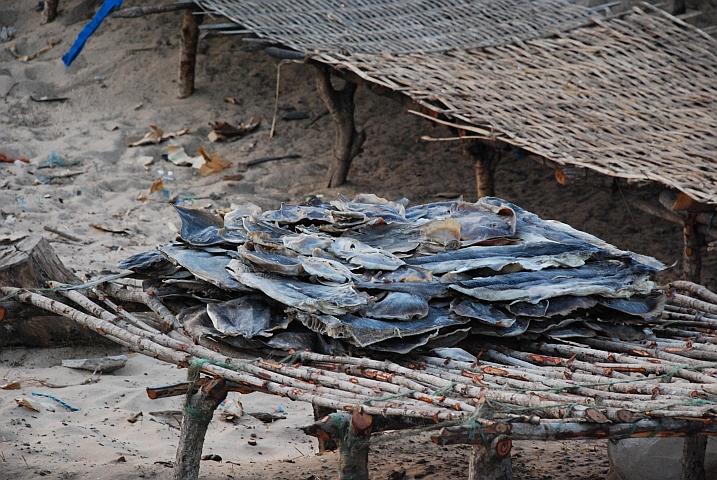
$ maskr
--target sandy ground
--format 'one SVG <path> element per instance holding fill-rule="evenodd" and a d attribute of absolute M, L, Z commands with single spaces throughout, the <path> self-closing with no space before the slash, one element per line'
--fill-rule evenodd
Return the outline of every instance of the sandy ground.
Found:
<path fill-rule="evenodd" d="M 46 234 L 65 264 L 82 275 L 115 269 L 118 260 L 173 239 L 179 222 L 169 201 L 180 199 L 185 206 L 223 208 L 251 202 L 268 209 L 312 195 L 334 196 L 368 192 L 392 199 L 407 197 L 415 204 L 463 195 L 468 201 L 477 199 L 472 164 L 455 142 L 427 143 L 420 136 L 452 136 L 448 131 L 408 113 L 406 106 L 360 89 L 357 94 L 357 125 L 368 133 L 364 151 L 353 163 L 347 184 L 337 189 L 324 188 L 333 142 L 333 126 L 315 90 L 312 67 L 291 63 L 282 67 L 275 138 L 269 139 L 278 63 L 264 54 L 244 51 L 248 44 L 236 36 L 208 36 L 200 41 L 196 94 L 185 100 L 176 99 L 181 12 L 129 20 L 107 19 L 69 69 L 60 61 L 98 2 L 87 0 L 61 0 L 58 21 L 41 27 L 35 0 L 0 0 L 0 26 L 14 26 L 17 38 L 0 45 L 0 153 L 14 158 L 27 157 L 30 164 L 0 163 L 0 235 Z M 143 388 L 185 378 L 183 371 L 133 354 L 125 368 L 102 378 L 98 384 L 79 385 L 88 375 L 60 367 L 60 360 L 112 352 L 60 349 L 35 351 L 9 350 L 0 353 L 0 383 L 21 378 L 22 390 L 0 391 L 0 478 L 35 478 L 52 475 L 61 478 L 169 478 L 172 470 L 156 462 L 172 462 L 178 432 L 148 413 L 181 408 L 181 398 L 149 401 Z M 499 165 L 497 194 L 544 217 L 557 219 L 597 235 L 620 247 L 655 256 L 670 266 L 681 258 L 682 236 L 680 227 L 627 208 L 620 195 L 583 187 L 562 187 L 554 181 L 553 171 L 527 158 L 510 158 Z M 315 456 L 316 444 L 298 434 L 295 427 L 310 422 L 310 406 L 254 393 L 241 399 L 247 411 L 285 410 L 287 418 L 267 426 L 248 416 L 236 425 L 213 421 L 204 450 L 222 456 L 223 463 L 203 462 L 202 478 L 288 479 L 335 478 L 335 455 Z M 514 449 L 516 479 L 604 478 L 608 467 L 605 442 L 520 443 Z M 436 448 L 425 436 L 378 443 L 372 455 L 373 479 L 406 469 L 406 478 L 454 479 L 467 477 L 467 448 Z M 145 135 L 152 124 L 169 133 L 187 128 L 189 133 L 176 139 L 192 157 L 200 146 L 232 163 L 231 167 L 215 175 L 201 176 L 191 167 L 179 167 L 161 159 L 168 144 L 129 148 L 126 138 Z M 232 143 L 209 143 L 209 122 L 242 123 L 259 114 L 264 118 L 258 130 Z M 49 393 L 83 409 L 73 414 L 55 404 L 55 412 L 36 413 L 15 405 L 14 399 L 36 392 Z M 243 171 L 238 165 L 253 159 L 297 153 L 301 158 L 261 164 Z M 19 55 L 32 55 L 54 39 L 62 42 L 30 62 L 21 62 L 8 50 L 13 47 Z M 703 283 L 715 288 L 715 258 L 708 255 L 703 268 Z M 150 195 L 151 184 L 170 172 L 172 179 L 163 180 L 168 193 Z M 45 160 L 55 152 L 68 165 L 51 167 Z M 679 277 L 679 263 L 662 274 L 660 281 Z M 81 239 L 77 242 L 43 230 L 47 226 Z M 34 102 L 31 97 L 68 97 L 64 102 Z M 131 425 L 125 419 L 138 411 L 144 412 L 142 421 Z M 305 120 L 284 120 L 288 114 L 306 113 Z M 71 386 L 49 389 L 37 380 Z M 108 233 L 95 228 L 93 224 L 125 233 Z M 241 174 L 243 179 L 224 180 L 224 176 Z M 257 447 L 246 443 L 256 433 Z M 124 7 L 147 3 L 129 0 Z"/>

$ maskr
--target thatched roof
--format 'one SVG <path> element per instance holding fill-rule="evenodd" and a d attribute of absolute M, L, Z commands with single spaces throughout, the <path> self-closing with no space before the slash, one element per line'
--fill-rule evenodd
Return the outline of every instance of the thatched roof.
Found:
<path fill-rule="evenodd" d="M 584 167 L 608 175 L 637 180 L 651 180 L 679 190 L 702 202 L 717 203 L 717 42 L 703 32 L 645 3 L 652 15 L 636 7 L 627 15 L 592 20 L 591 25 L 561 32 L 545 29 L 528 40 L 512 37 L 512 43 L 474 48 L 457 48 L 441 53 L 350 53 L 339 48 L 313 48 L 299 36 L 288 39 L 265 32 L 261 34 L 301 51 L 313 51 L 312 57 L 335 68 L 349 70 L 366 80 L 402 93 L 481 136 L 498 139 L 564 165 Z M 229 0 L 200 0 L 205 8 L 225 14 L 218 6 L 236 3 Z M 256 19 L 228 17 L 243 25 Z"/>

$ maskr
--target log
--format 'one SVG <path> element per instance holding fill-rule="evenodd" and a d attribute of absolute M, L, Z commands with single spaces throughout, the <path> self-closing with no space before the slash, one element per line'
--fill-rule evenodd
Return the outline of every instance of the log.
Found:
<path fill-rule="evenodd" d="M 46 0 L 45 5 L 43 11 L 43 18 L 41 23 L 44 25 L 45 24 L 53 22 L 57 16 L 57 9 L 59 0 Z"/>
<path fill-rule="evenodd" d="M 203 445 L 206 432 L 214 411 L 226 397 L 228 392 L 227 382 L 223 379 L 213 379 L 204 385 L 198 392 L 188 396 L 183 415 L 174 469 L 174 480 L 196 480 L 198 477 Z M 196 381 L 199 377 L 198 369 L 194 371 L 194 378 L 189 379 Z"/>
<path fill-rule="evenodd" d="M 334 160 L 328 172 L 327 187 L 338 187 L 345 183 L 352 160 L 361 153 L 363 144 L 366 139 L 365 131 L 356 131 L 354 115 L 355 108 L 354 95 L 358 85 L 347 81 L 341 90 L 337 90 L 332 86 L 330 69 L 322 64 L 317 66 L 316 83 L 319 94 L 331 114 L 336 127 L 336 134 L 333 152 Z"/>
<path fill-rule="evenodd" d="M 668 284 L 668 288 L 674 288 L 680 290 L 684 290 L 688 291 L 693 295 L 701 298 L 707 302 L 710 302 L 717 305 L 717 295 L 709 290 L 705 287 L 696 283 L 692 282 L 682 281 L 675 281 Z M 717 309 L 716 311 L 713 313 L 717 313 Z"/>
<path fill-rule="evenodd" d="M 707 438 L 705 435 L 686 435 L 683 451 L 681 480 L 704 480 L 706 477 L 704 466 Z"/>
<path fill-rule="evenodd" d="M 711 204 L 700 203 L 684 193 L 671 190 L 663 190 L 659 196 L 659 200 L 662 205 L 669 210 L 684 212 L 707 212 L 714 213 L 717 209 L 715 205 Z"/>
<path fill-rule="evenodd" d="M 318 444 L 319 454 L 330 451 L 335 451 L 338 447 L 338 440 L 322 435 L 317 436 Z M 318 421 L 336 412 L 334 409 L 313 405 L 314 420 Z M 309 434 L 305 429 L 305 433 Z"/>
<path fill-rule="evenodd" d="M 195 9 L 195 4 L 191 1 L 185 1 L 171 4 L 153 6 L 129 8 L 113 12 L 110 17 L 117 18 L 138 18 L 146 15 L 171 12 L 190 9 Z"/>
<path fill-rule="evenodd" d="M 617 177 L 611 177 L 586 168 L 561 166 L 555 170 L 555 177 L 559 184 L 564 185 L 589 185 L 594 187 L 603 189 L 607 188 L 611 189 L 614 185 Z"/>
<path fill-rule="evenodd" d="M 487 196 L 495 196 L 495 171 L 502 157 L 501 150 L 491 142 L 473 139 L 462 143 L 464 153 L 468 154 L 474 161 L 474 165 L 477 184 L 478 199 Z M 461 131 L 461 136 L 465 136 L 469 132 Z"/>
<path fill-rule="evenodd" d="M 683 259 L 683 280 L 699 284 L 701 273 L 701 261 L 700 248 L 704 242 L 704 238 L 698 231 L 698 222 L 694 213 L 690 213 L 684 218 L 683 233 L 684 242 Z"/>
<path fill-rule="evenodd" d="M 0 243 L 0 285 L 28 288 L 45 288 L 47 281 L 53 280 L 69 284 L 81 284 L 80 280 L 64 266 L 53 250 L 48 241 L 42 237 L 27 237 L 22 239 L 5 243 Z"/>
<path fill-rule="evenodd" d="M 203 22 L 204 16 L 193 14 L 199 11 L 199 7 L 194 6 L 185 10 L 181 33 L 180 52 L 180 61 L 178 90 L 178 98 L 184 98 L 189 97 L 194 92 L 195 84 L 195 78 L 196 56 L 200 31 L 198 26 Z"/>
<path fill-rule="evenodd" d="M 469 463 L 469 480 L 512 480 L 512 464 L 510 453 L 512 446 L 511 440 L 503 435 L 494 438 L 490 445 L 477 444 L 472 447 Z"/>

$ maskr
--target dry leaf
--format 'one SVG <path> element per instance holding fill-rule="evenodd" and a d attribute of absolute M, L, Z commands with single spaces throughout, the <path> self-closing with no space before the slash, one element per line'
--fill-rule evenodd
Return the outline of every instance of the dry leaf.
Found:
<path fill-rule="evenodd" d="M 160 191 L 165 189 L 162 178 L 159 178 L 155 180 L 150 188 L 150 195 L 157 191 Z"/>
<path fill-rule="evenodd" d="M 208 154 L 201 145 L 198 150 L 206 162 L 206 163 L 199 168 L 199 174 L 205 176 L 215 174 L 231 166 L 231 162 L 227 161 L 216 154 Z"/>
<path fill-rule="evenodd" d="M 227 104 L 228 103 L 235 105 L 238 105 L 238 103 L 236 99 L 232 97 L 225 97 L 224 100 Z"/>
<path fill-rule="evenodd" d="M 184 129 L 179 131 L 166 133 L 158 127 L 150 124 L 150 131 L 144 137 L 132 142 L 127 146 L 132 147 L 153 144 L 158 144 L 171 138 L 184 135 L 188 132 L 188 129 Z"/>
<path fill-rule="evenodd" d="M 256 129 L 260 125 L 262 118 L 261 116 L 255 116 L 248 122 L 235 127 L 226 122 L 222 122 L 210 123 L 212 130 L 208 136 L 209 141 L 213 142 L 220 141 L 232 141 L 243 135 Z"/>
<path fill-rule="evenodd" d="M 27 408 L 36 412 L 40 412 L 39 408 L 26 398 L 17 398 L 15 400 L 18 405 L 18 406 L 22 406 Z"/>
<path fill-rule="evenodd" d="M 19 381 L 13 381 L 15 382 L 10 382 L 0 386 L 0 389 L 7 390 L 11 390 L 20 389 L 21 385 Z"/>
<path fill-rule="evenodd" d="M 225 181 L 238 181 L 243 179 L 245 175 L 241 174 L 235 174 L 233 175 L 226 175 L 222 177 L 222 180 Z"/>

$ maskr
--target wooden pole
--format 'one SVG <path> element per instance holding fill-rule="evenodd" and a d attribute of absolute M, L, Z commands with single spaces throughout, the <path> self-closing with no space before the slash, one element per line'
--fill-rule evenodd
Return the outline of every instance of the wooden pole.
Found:
<path fill-rule="evenodd" d="M 331 83 L 331 74 L 329 68 L 324 65 L 317 65 L 316 83 L 319 94 L 330 112 L 336 126 L 336 134 L 333 152 L 334 160 L 329 170 L 327 188 L 336 187 L 345 183 L 352 160 L 362 152 L 361 148 L 366 139 L 365 131 L 357 131 L 355 127 L 354 113 L 355 109 L 354 95 L 358 85 L 347 81 L 341 90 L 336 90 Z"/>
<path fill-rule="evenodd" d="M 191 389 L 188 395 L 181 426 L 180 439 L 177 451 L 174 469 L 174 480 L 194 480 L 198 477 L 203 444 L 207 429 L 214 411 L 226 397 L 228 392 L 228 387 L 225 379 L 213 379 L 204 385 L 197 393 L 191 394 Z M 199 380 L 199 369 L 193 369 L 193 380 Z"/>
<path fill-rule="evenodd" d="M 194 91 L 196 56 L 200 31 L 199 26 L 203 21 L 204 15 L 194 15 L 194 12 L 198 12 L 200 8 L 196 7 L 185 10 L 181 34 L 179 81 L 179 85 L 178 98 L 184 98 L 189 97 Z"/>
<path fill-rule="evenodd" d="M 44 24 L 51 23 L 56 19 L 59 0 L 45 0 L 45 6 L 43 10 L 43 18 L 41 23 Z"/>
<path fill-rule="evenodd" d="M 138 18 L 146 15 L 170 12 L 191 9 L 195 9 L 195 5 L 193 1 L 175 3 L 162 5 L 129 8 L 116 11 L 111 14 L 111 17 L 116 18 Z"/>
<path fill-rule="evenodd" d="M 512 443 L 510 439 L 504 436 L 497 436 L 492 441 L 489 446 L 478 444 L 472 446 L 471 455 L 469 465 L 469 480 L 512 480 L 512 463 L 510 455 L 512 447 Z"/>
<path fill-rule="evenodd" d="M 322 436 L 317 437 L 318 442 L 319 454 L 329 451 L 333 451 L 338 448 L 338 444 L 336 440 L 331 438 L 327 438 Z M 336 412 L 334 409 L 329 408 L 316 405 L 313 405 L 314 419 L 315 421 L 319 421 L 329 415 Z"/>
<path fill-rule="evenodd" d="M 495 170 L 502 157 L 500 150 L 493 145 L 486 141 L 473 139 L 463 143 L 463 148 L 464 152 L 473 158 L 477 184 L 478 198 L 489 196 L 495 196 Z M 461 137 L 468 132 L 461 131 Z"/>
<path fill-rule="evenodd" d="M 690 213 L 684 218 L 683 231 L 684 242 L 683 261 L 683 280 L 691 282 L 700 283 L 701 263 L 700 249 L 703 238 L 698 231 L 698 225 L 695 213 Z"/>
<path fill-rule="evenodd" d="M 706 476 L 704 466 L 707 438 L 705 435 L 687 435 L 685 439 L 682 462 L 681 480 L 705 480 Z"/>
<path fill-rule="evenodd" d="M 352 415 L 350 424 L 344 424 L 343 431 L 339 441 L 339 480 L 369 480 L 368 467 L 368 461 L 369 445 L 372 421 L 371 415 L 360 413 L 357 409 Z"/>

